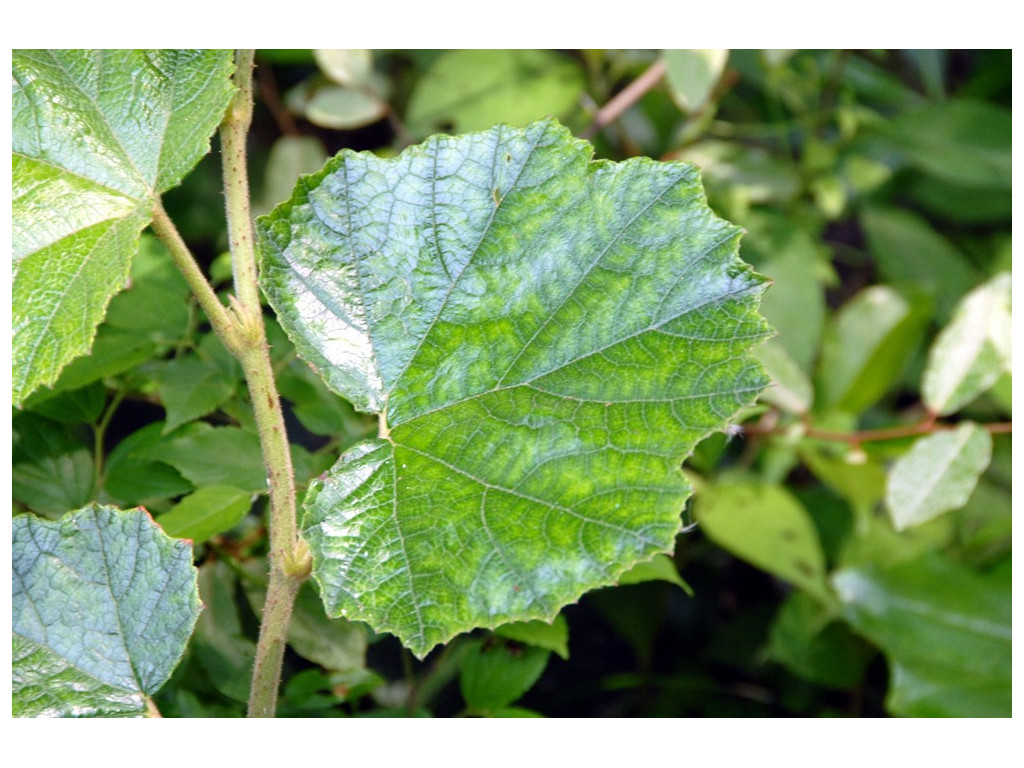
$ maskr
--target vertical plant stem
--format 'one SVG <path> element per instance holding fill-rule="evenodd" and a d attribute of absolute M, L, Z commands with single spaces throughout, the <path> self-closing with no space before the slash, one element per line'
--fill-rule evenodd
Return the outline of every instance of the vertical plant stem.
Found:
<path fill-rule="evenodd" d="M 254 51 L 244 49 L 236 55 L 235 83 L 238 90 L 228 110 L 220 132 L 223 155 L 223 172 L 228 224 L 237 302 L 232 308 L 240 333 L 240 359 L 249 389 L 268 477 L 270 504 L 268 523 L 270 544 L 270 573 L 254 666 L 248 713 L 249 717 L 272 717 L 275 711 L 288 626 L 298 588 L 309 573 L 308 549 L 301 545 L 296 532 L 295 485 L 289 445 L 266 339 L 258 288 L 247 167 L 246 141 L 252 117 L 252 74 Z"/>
<path fill-rule="evenodd" d="M 159 200 L 153 204 L 153 229 L 167 247 L 221 340 L 242 365 L 253 407 L 264 462 L 268 472 L 269 506 L 270 571 L 267 595 L 256 652 L 248 713 L 250 717 L 270 717 L 274 716 L 288 626 L 296 594 L 311 569 L 308 548 L 297 536 L 295 483 L 289 444 L 269 353 L 259 295 L 250 206 L 245 143 L 252 115 L 252 51 L 240 51 L 236 58 L 235 82 L 238 89 L 221 126 L 224 185 L 236 296 L 231 297 L 229 309 L 222 305 Z"/>

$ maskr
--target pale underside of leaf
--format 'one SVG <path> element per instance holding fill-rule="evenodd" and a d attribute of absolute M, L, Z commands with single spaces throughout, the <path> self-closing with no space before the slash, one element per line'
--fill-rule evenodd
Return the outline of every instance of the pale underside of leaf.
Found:
<path fill-rule="evenodd" d="M 417 655 L 465 629 L 533 618 L 548 619 L 588 589 L 611 582 L 635 563 L 672 549 L 688 487 L 679 469 L 682 457 L 764 388 L 766 377 L 747 352 L 768 334 L 755 309 L 765 282 L 735 257 L 739 230 L 710 213 L 693 166 L 640 160 L 619 164 L 590 161 L 590 148 L 550 120 L 520 130 L 502 127 L 457 138 L 436 137 L 390 161 L 346 152 L 300 183 L 293 199 L 262 221 L 263 287 L 300 352 L 339 394 L 387 419 L 381 439 L 366 441 L 349 452 L 307 495 L 305 529 L 328 610 L 398 634 Z"/>

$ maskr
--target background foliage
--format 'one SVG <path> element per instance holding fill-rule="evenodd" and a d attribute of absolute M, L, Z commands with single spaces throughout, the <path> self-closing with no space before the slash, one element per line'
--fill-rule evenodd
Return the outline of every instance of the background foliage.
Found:
<path fill-rule="evenodd" d="M 1009 324 L 1011 251 L 1010 52 L 995 51 L 265 51 L 258 54 L 256 124 L 250 140 L 255 192 L 262 213 L 288 197 L 299 174 L 316 171 L 342 147 L 388 155 L 437 131 L 461 132 L 552 116 L 595 144 L 599 158 L 689 159 L 700 166 L 712 209 L 746 229 L 740 255 L 774 281 L 761 309 L 779 335 L 757 352 L 775 384 L 748 414 L 741 433 L 713 435 L 699 445 L 685 467 L 697 491 L 675 553 L 624 575 L 620 586 L 589 593 L 551 625 L 533 621 L 463 636 L 417 663 L 394 639 L 341 620 L 328 620 L 311 585 L 303 587 L 290 631 L 280 714 L 302 716 L 435 715 L 1009 715 L 1010 707 L 1011 488 Z M 240 368 L 215 337 L 161 245 L 144 233 L 124 290 L 112 298 L 90 355 L 73 361 L 50 388 L 35 391 L 14 413 L 14 511 L 54 518 L 87 504 L 144 505 L 171 536 L 192 539 L 204 609 L 184 658 L 155 699 L 164 716 L 234 716 L 244 714 L 265 577 L 264 470 Z M 376 431 L 376 423 L 327 390 L 268 317 L 274 363 L 287 409 L 297 481 L 303 487 L 330 467 L 342 451 Z M 167 208 L 219 287 L 231 278 L 216 151 L 164 197 Z M 125 219 L 132 234 L 146 223 L 130 204 Z"/>

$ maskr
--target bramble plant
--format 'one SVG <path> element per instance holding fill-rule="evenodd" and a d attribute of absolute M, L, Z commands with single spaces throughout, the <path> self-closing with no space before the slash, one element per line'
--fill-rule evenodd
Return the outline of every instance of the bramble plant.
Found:
<path fill-rule="evenodd" d="M 981 224 L 1001 225 L 1009 195 L 1009 112 L 982 100 L 929 101 L 884 123 L 851 101 L 830 116 L 802 111 L 816 84 L 788 57 L 753 64 L 725 51 L 668 51 L 658 54 L 451 51 L 382 64 L 368 51 L 269 52 L 257 84 L 265 113 L 253 110 L 254 51 L 91 51 L 13 52 L 14 713 L 19 716 L 238 716 L 446 713 L 447 683 L 458 675 L 463 714 L 501 717 L 559 713 L 520 705 L 556 657 L 569 660 L 567 607 L 592 598 L 651 675 L 657 629 L 614 594 L 702 595 L 680 579 L 684 510 L 693 489 L 700 536 L 759 569 L 780 596 L 771 628 L 756 639 L 787 675 L 860 700 L 880 650 L 890 671 L 885 708 L 897 715 L 1006 715 L 1010 708 L 1009 382 L 1011 317 L 1008 228 L 964 256 L 918 214 L 889 204 L 893 151 L 926 209 L 971 196 Z M 760 85 L 775 111 L 789 108 L 801 147 L 775 137 L 800 163 L 714 137 L 740 70 Z M 832 266 L 814 237 L 855 209 L 883 280 L 825 306 Z M 258 167 L 265 189 L 254 205 L 247 145 L 261 141 L 269 116 L 282 132 Z M 842 54 L 838 61 L 883 99 L 897 86 L 881 69 Z M 388 633 L 404 646 L 398 680 L 367 661 Z M 390 150 L 325 152 L 322 139 L 352 141 L 386 127 Z M 715 689 L 706 679 L 676 673 L 664 691 Z M 218 183 L 204 159 L 216 134 L 222 164 Z M 226 228 L 208 214 L 218 193 L 226 203 Z M 694 704 L 666 705 L 658 714 L 690 714 Z M 747 245 L 758 272 L 738 257 L 743 230 Z M 396 86 L 408 94 L 401 112 L 389 101 Z M 932 120 L 959 160 L 926 130 Z M 581 112 L 588 89 L 604 107 Z M 928 264 L 905 246 L 939 253 Z M 292 82 L 282 101 L 274 73 Z"/>

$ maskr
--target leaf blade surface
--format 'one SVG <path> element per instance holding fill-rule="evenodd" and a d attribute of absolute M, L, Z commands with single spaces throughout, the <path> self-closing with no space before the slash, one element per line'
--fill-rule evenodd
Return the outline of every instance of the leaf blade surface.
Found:
<path fill-rule="evenodd" d="M 68 361 L 88 351 L 110 298 L 125 285 L 131 260 L 156 196 L 177 184 L 209 148 L 210 135 L 219 123 L 232 92 L 230 81 L 231 56 L 229 51 L 119 50 L 16 50 L 12 58 L 13 91 L 12 114 L 13 159 L 14 347 L 13 398 L 16 405 L 39 386 L 51 384 Z"/>
<path fill-rule="evenodd" d="M 27 514 L 13 520 L 13 567 L 12 626 L 15 650 L 13 685 L 14 714 L 21 716 L 141 715 L 145 696 L 153 694 L 167 680 L 181 656 L 199 613 L 197 578 L 189 544 L 169 539 L 141 509 L 126 511 L 93 504 L 52 523 Z"/>
<path fill-rule="evenodd" d="M 590 161 L 590 147 L 550 120 L 521 129 L 500 127 L 464 137 L 436 137 L 390 161 L 345 152 L 299 184 L 293 199 L 260 221 L 263 288 L 297 348 L 332 388 L 362 410 L 382 413 L 381 437 L 355 446 L 307 495 L 304 532 L 314 552 L 314 571 L 329 610 L 397 634 L 419 655 L 463 629 L 529 619 L 552 619 L 560 607 L 590 588 L 614 582 L 630 566 L 672 548 L 688 487 L 678 465 L 700 437 L 718 428 L 763 388 L 767 379 L 746 352 L 768 334 L 755 309 L 765 282 L 735 257 L 739 230 L 710 213 L 693 166 L 638 160 L 618 164 Z"/>

